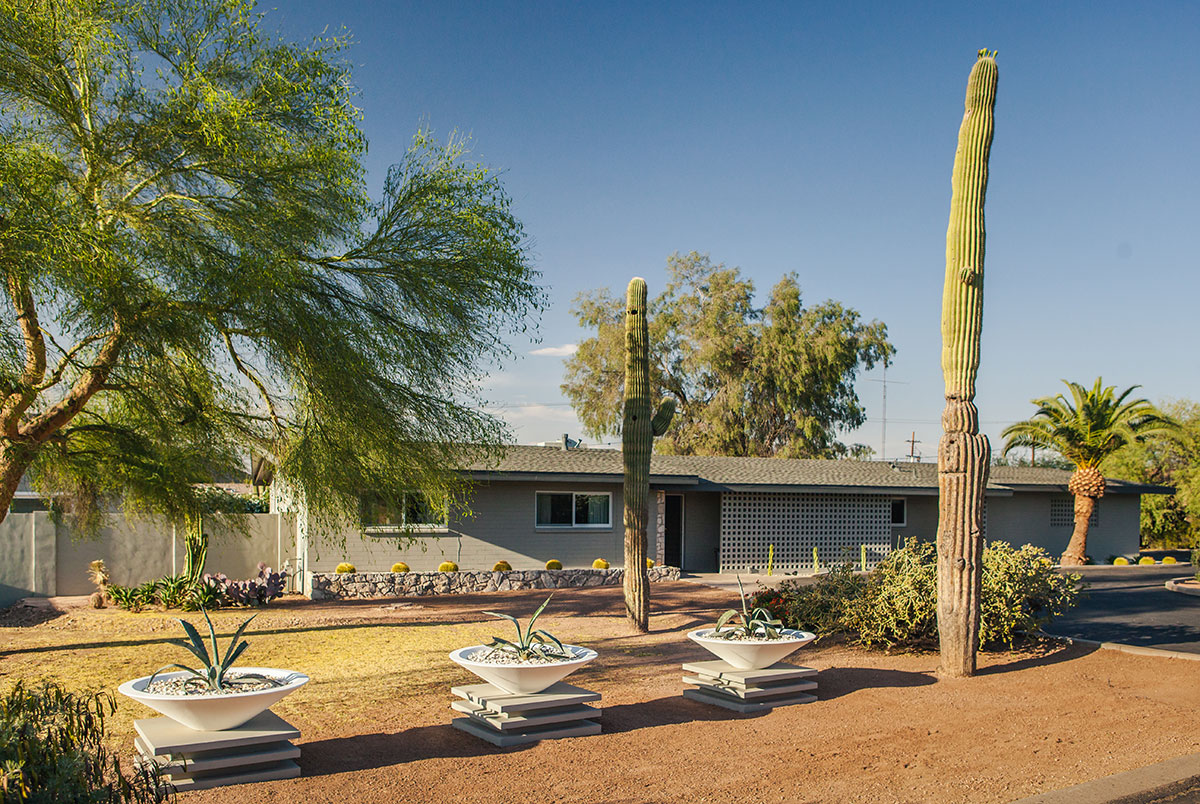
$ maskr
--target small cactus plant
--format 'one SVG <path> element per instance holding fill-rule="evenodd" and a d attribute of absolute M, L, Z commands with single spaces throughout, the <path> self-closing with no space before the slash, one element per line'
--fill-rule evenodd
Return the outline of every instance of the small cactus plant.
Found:
<path fill-rule="evenodd" d="M 335 572 L 339 574 L 349 574 L 356 573 L 356 568 L 354 564 L 347 562 L 343 562 L 336 565 Z"/>
<path fill-rule="evenodd" d="M 1113 564 L 1117 566 L 1127 566 L 1131 563 L 1128 559 L 1122 556 L 1118 556 L 1113 560 Z"/>
<path fill-rule="evenodd" d="M 1153 557 L 1147 556 L 1142 556 L 1137 563 L 1140 565 L 1152 565 L 1156 563 Z"/>
<path fill-rule="evenodd" d="M 650 558 L 646 558 L 646 563 L 647 569 L 653 568 L 655 566 L 655 562 L 654 560 Z"/>
<path fill-rule="evenodd" d="M 608 561 L 602 558 L 596 558 L 592 563 L 592 567 L 595 569 L 609 569 L 610 565 Z"/>
<path fill-rule="evenodd" d="M 438 572 L 459 572 L 459 567 L 455 562 L 449 561 L 445 561 L 438 565 Z"/>
<path fill-rule="evenodd" d="M 1172 556 L 1168 555 L 1162 559 L 1161 563 L 1165 565 L 1171 564 L 1172 565 L 1178 563 L 1176 559 Z"/>
<path fill-rule="evenodd" d="M 391 573 L 406 573 L 410 571 L 409 567 L 406 563 L 402 562 L 397 562 L 391 566 Z"/>
<path fill-rule="evenodd" d="M 556 559 L 551 559 L 546 562 L 545 567 L 548 570 L 561 570 L 563 567 L 562 562 Z"/>
<path fill-rule="evenodd" d="M 505 572 L 513 570 L 511 566 L 505 559 L 500 561 L 496 562 L 492 569 L 493 572 Z"/>

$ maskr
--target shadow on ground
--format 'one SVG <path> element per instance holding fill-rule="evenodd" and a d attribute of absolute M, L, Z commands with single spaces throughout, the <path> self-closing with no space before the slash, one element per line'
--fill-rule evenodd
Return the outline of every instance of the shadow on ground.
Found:
<path fill-rule="evenodd" d="M 301 745 L 301 759 L 302 775 L 306 777 L 320 776 L 380 768 L 433 758 L 463 758 L 507 753 L 527 749 L 530 745 L 505 748 L 495 747 L 446 724 L 416 727 L 395 733 L 381 733 L 357 735 L 306 742 Z"/>
<path fill-rule="evenodd" d="M 1012 672 L 1016 672 L 1037 667 L 1044 667 L 1081 658 L 1093 652 L 1099 648 L 1095 645 L 1050 643 L 1041 645 L 1034 655 L 1024 657 L 1010 662 L 980 667 L 977 671 L 977 675 L 994 675 Z"/>
<path fill-rule="evenodd" d="M 835 667 L 819 671 L 817 676 L 818 688 L 817 695 L 820 700 L 831 700 L 866 689 L 875 688 L 896 688 L 926 686 L 936 683 L 936 677 L 931 673 L 916 672 L 875 668 L 845 667 Z"/>

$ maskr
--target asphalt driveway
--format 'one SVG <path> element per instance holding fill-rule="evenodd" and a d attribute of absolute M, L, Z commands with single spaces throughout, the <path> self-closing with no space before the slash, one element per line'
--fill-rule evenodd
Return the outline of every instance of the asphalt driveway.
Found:
<path fill-rule="evenodd" d="M 1080 571 L 1088 585 L 1079 605 L 1067 615 L 1050 623 L 1044 630 L 1052 634 L 1104 642 L 1112 642 L 1200 654 L 1200 598 L 1167 591 L 1164 585 L 1168 579 L 1190 575 L 1195 570 L 1189 565 L 1143 567 L 1133 566 L 1120 568 L 1107 566 L 1083 567 Z"/>

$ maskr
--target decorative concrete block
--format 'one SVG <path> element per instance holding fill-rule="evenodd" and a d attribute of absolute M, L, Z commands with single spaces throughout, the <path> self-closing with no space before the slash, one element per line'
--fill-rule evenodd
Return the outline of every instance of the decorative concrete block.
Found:
<path fill-rule="evenodd" d="M 499 747 L 527 744 L 540 740 L 600 734 L 602 711 L 586 704 L 601 700 L 599 694 L 560 681 L 540 693 L 521 695 L 504 692 L 489 684 L 478 684 L 451 688 L 451 692 L 463 700 L 451 702 L 452 709 L 468 716 L 452 719 L 452 726 Z"/>
<path fill-rule="evenodd" d="M 135 720 L 137 759 L 139 765 L 153 763 L 159 766 L 163 781 L 179 791 L 201 789 L 252 782 L 294 778 L 301 775 L 297 760 L 301 751 L 289 741 L 299 737 L 300 732 L 273 712 L 265 711 L 239 728 L 220 731 L 196 731 L 164 717 Z"/>
<path fill-rule="evenodd" d="M 683 694 L 686 698 L 744 713 L 764 711 L 780 706 L 810 703 L 817 700 L 815 693 L 817 686 L 815 678 L 817 671 L 811 668 L 791 665 L 780 662 L 767 668 L 755 670 L 739 670 L 720 660 L 685 663 L 682 670 L 690 674 L 683 677 L 685 683 L 693 685 L 698 689 L 686 689 Z"/>

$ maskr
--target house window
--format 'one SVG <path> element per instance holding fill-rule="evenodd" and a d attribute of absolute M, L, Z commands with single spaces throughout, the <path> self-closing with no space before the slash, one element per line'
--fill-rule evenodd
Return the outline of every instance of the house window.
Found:
<path fill-rule="evenodd" d="M 906 498 L 898 498 L 891 501 L 891 527 L 906 527 Z"/>
<path fill-rule="evenodd" d="M 398 499 L 375 493 L 363 494 L 360 506 L 361 520 L 363 528 L 368 531 L 423 530 L 445 530 L 447 526 L 446 516 L 440 513 L 425 494 L 417 492 L 406 492 Z"/>
<path fill-rule="evenodd" d="M 1074 499 L 1070 497 L 1056 497 L 1051 499 L 1050 510 L 1050 527 L 1072 527 L 1074 523 Z M 1089 519 L 1089 527 L 1099 527 L 1098 517 L 1099 506 L 1098 501 Z"/>
<path fill-rule="evenodd" d="M 611 494 L 591 492 L 536 492 L 536 503 L 535 526 L 540 527 L 606 528 L 611 526 Z"/>

